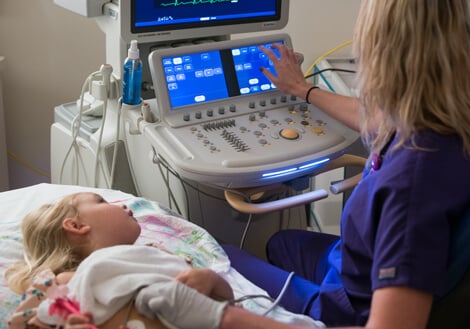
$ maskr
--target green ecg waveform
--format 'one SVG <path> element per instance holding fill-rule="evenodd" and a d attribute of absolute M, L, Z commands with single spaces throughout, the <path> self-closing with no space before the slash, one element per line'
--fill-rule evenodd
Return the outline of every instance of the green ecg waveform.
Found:
<path fill-rule="evenodd" d="M 239 1 L 229 0 L 199 0 L 185 1 L 181 1 L 175 0 L 174 2 L 168 3 L 162 3 L 161 6 L 175 6 L 190 5 L 209 4 L 219 3 L 228 2 L 237 2 Z"/>

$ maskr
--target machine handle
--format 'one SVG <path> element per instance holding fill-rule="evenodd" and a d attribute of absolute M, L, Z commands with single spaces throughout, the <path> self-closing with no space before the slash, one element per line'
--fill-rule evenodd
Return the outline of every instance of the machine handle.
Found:
<path fill-rule="evenodd" d="M 342 167 L 364 167 L 367 161 L 365 158 L 358 156 L 349 154 L 345 154 L 332 161 L 326 165 L 323 172 Z M 330 190 L 333 194 L 337 194 L 342 193 L 358 184 L 362 178 L 362 172 L 360 173 L 340 181 L 330 183 Z"/>
<path fill-rule="evenodd" d="M 236 210 L 243 213 L 254 214 L 262 214 L 293 207 L 327 198 L 328 194 L 325 190 L 321 189 L 292 196 L 278 200 L 261 203 L 252 203 L 251 200 L 256 200 L 257 197 L 264 195 L 265 192 L 284 188 L 280 182 L 275 184 L 248 189 L 226 190 L 224 192 L 227 202 Z M 348 154 L 343 155 L 331 161 L 314 172 L 312 176 L 342 167 L 356 166 L 357 167 L 364 167 L 366 163 L 366 159 L 359 156 Z M 330 184 L 330 191 L 334 194 L 339 194 L 355 186 L 362 179 L 362 171 L 361 173 L 343 180 Z"/>
<path fill-rule="evenodd" d="M 324 189 L 320 189 L 314 191 L 292 196 L 278 200 L 261 203 L 258 204 L 247 202 L 242 194 L 227 190 L 224 192 L 227 202 L 236 210 L 243 213 L 254 214 L 262 214 L 280 210 L 324 199 L 329 195 Z"/>
<path fill-rule="evenodd" d="M 343 180 L 335 182 L 330 184 L 330 190 L 334 195 L 339 194 L 344 192 L 352 188 L 359 183 L 362 178 L 362 173 L 360 173 L 353 176 Z"/>

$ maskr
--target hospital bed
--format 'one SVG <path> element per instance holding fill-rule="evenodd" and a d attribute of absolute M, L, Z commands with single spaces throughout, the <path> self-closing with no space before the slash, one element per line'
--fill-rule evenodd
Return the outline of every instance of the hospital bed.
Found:
<path fill-rule="evenodd" d="M 249 281 L 237 269 L 247 262 L 253 261 L 253 256 L 236 247 L 221 246 L 208 232 L 155 202 L 116 190 L 52 184 L 39 184 L 29 187 L 0 193 L 0 250 L 0 269 L 2 273 L 9 264 L 22 258 L 22 249 L 20 229 L 20 223 L 25 214 L 43 204 L 54 201 L 67 194 L 84 191 L 97 192 L 109 201 L 125 204 L 133 211 L 142 228 L 142 232 L 137 244 L 160 242 L 166 248 L 177 253 L 191 256 L 194 264 L 199 267 L 209 267 L 223 276 L 233 286 L 235 298 L 247 295 L 267 294 L 263 289 Z M 470 248 L 467 242 L 470 238 L 470 209 L 453 232 L 452 252 L 447 283 L 448 294 L 433 306 L 429 328 L 467 328 L 470 323 L 470 315 L 467 310 L 470 303 Z M 2 276 L 0 280 L 0 329 L 5 329 L 10 315 L 20 302 L 20 296 L 10 292 Z M 279 307 L 269 315 L 279 320 L 291 323 L 308 323 L 322 327 L 321 323 L 300 315 L 296 315 Z M 272 306 L 272 302 L 264 299 L 246 301 L 244 307 L 261 314 Z M 231 200 L 232 203 L 242 211 L 252 212 L 251 202 Z M 357 177 L 340 183 L 332 188 L 341 192 L 355 184 Z M 256 205 L 255 211 L 273 211 L 272 204 L 264 205 Z M 267 192 L 274 186 L 268 186 L 261 193 Z M 262 272 L 263 261 L 255 258 L 261 265 L 260 269 Z M 283 275 L 282 270 L 277 268 L 273 270 Z M 361 161 L 354 157 L 348 162 Z M 290 284 L 306 284 L 303 282 L 293 282 Z M 288 202 L 283 207 L 293 206 Z M 228 194 L 228 200 L 234 196 Z"/>
<path fill-rule="evenodd" d="M 156 242 L 161 244 L 167 249 L 177 254 L 185 255 L 190 257 L 195 267 L 209 267 L 224 277 L 230 284 L 234 291 L 235 298 L 247 295 L 267 295 L 263 290 L 250 282 L 231 267 L 229 259 L 220 244 L 202 228 L 178 216 L 170 210 L 155 202 L 116 190 L 52 184 L 39 184 L 33 186 L 0 193 L 0 254 L 0 271 L 3 273 L 7 266 L 23 257 L 20 228 L 20 223 L 25 214 L 43 204 L 55 201 L 66 195 L 77 192 L 88 191 L 100 194 L 108 201 L 124 204 L 132 210 L 142 229 L 141 235 L 136 243 L 141 244 Z M 10 315 L 19 304 L 21 297 L 9 290 L 2 275 L 0 282 L 0 329 L 5 329 Z M 296 315 L 277 306 L 269 316 L 285 322 L 300 323 L 322 326 L 322 324 L 302 315 Z M 268 298 L 245 300 L 244 307 L 258 313 L 264 312 L 274 304 Z"/>

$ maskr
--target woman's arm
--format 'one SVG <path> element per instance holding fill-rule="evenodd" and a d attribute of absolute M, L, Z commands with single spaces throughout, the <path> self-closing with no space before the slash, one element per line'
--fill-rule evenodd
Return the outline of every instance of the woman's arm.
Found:
<path fill-rule="evenodd" d="M 217 300 L 228 300 L 233 299 L 233 293 L 232 289 L 228 283 L 219 275 L 215 272 L 209 269 L 199 268 L 201 269 L 192 269 L 186 270 L 180 273 L 176 278 L 179 281 L 185 284 L 203 294 Z"/>
<path fill-rule="evenodd" d="M 388 287 L 375 290 L 373 295 L 370 316 L 366 327 L 376 329 L 425 329 L 430 314 L 432 303 L 432 295 L 418 290 L 406 287 Z"/>
<path fill-rule="evenodd" d="M 318 88 L 311 91 L 309 95 L 309 102 L 331 117 L 342 123 L 355 131 L 360 131 L 360 103 L 357 98 L 335 94 Z"/>
<path fill-rule="evenodd" d="M 221 323 L 219 329 L 241 329 L 239 328 L 248 329 L 304 329 L 308 327 L 295 325 L 291 325 L 279 322 L 263 316 L 252 313 L 239 307 L 233 306 L 227 306 L 222 317 Z"/>
<path fill-rule="evenodd" d="M 260 48 L 269 58 L 273 62 L 277 74 L 275 75 L 267 69 L 262 69 L 262 71 L 279 90 L 284 93 L 296 96 L 312 104 L 330 116 L 346 125 L 352 129 L 359 131 L 360 109 L 360 103 L 357 98 L 339 95 L 326 91 L 318 89 L 311 90 L 307 101 L 306 97 L 308 91 L 313 85 L 305 80 L 298 58 L 294 51 L 284 45 L 274 44 L 271 46 L 280 53 L 280 58 L 270 49 L 263 47 Z"/>
<path fill-rule="evenodd" d="M 432 295 L 413 289 L 405 287 L 389 287 L 376 290 L 373 295 L 371 312 L 368 322 L 364 328 L 371 329 L 425 329 L 430 313 L 432 302 Z M 271 319 L 257 315 L 236 307 L 228 306 L 225 310 L 221 323 L 220 329 L 237 329 L 241 328 L 248 329 L 300 329 L 306 327 L 295 326 L 277 322 Z M 343 329 L 361 328 L 359 327 L 348 327 Z"/>

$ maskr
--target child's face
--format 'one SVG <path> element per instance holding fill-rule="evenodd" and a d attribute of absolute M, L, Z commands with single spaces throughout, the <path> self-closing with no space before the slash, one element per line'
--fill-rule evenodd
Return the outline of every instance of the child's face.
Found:
<path fill-rule="evenodd" d="M 133 216 L 132 211 L 121 205 L 111 204 L 105 201 L 100 195 L 93 193 L 81 193 L 75 198 L 80 219 L 90 226 L 92 235 L 101 247 L 106 247 L 124 244 L 133 244 L 140 234 L 141 229 L 137 221 Z"/>

